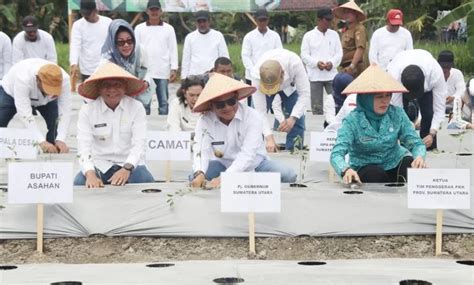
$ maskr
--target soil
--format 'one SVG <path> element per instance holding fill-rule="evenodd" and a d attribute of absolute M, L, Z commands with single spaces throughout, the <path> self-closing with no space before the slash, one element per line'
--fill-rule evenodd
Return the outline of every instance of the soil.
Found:
<path fill-rule="evenodd" d="M 70 263 L 74 264 L 89 263 L 139 263 L 188 260 L 229 260 L 248 259 L 271 260 L 323 260 L 346 259 L 401 258 L 434 258 L 435 239 L 434 235 L 418 235 L 416 236 L 379 236 L 357 237 L 310 237 L 256 238 L 257 255 L 248 255 L 248 240 L 243 238 L 171 238 L 149 237 L 116 237 L 94 236 L 86 238 L 68 238 L 46 239 L 44 243 L 44 255 L 36 252 L 36 240 L 0 240 L 0 264 L 51 263 Z M 474 234 L 452 234 L 443 236 L 443 244 L 444 258 L 463 260 L 474 260 Z"/>

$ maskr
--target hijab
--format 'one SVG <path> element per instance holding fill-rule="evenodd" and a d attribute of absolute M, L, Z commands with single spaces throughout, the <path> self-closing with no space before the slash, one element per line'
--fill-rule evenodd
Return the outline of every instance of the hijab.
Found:
<path fill-rule="evenodd" d="M 358 94 L 356 99 L 357 105 L 356 110 L 360 111 L 364 113 L 371 126 L 378 132 L 380 127 L 381 122 L 387 113 L 386 111 L 384 114 L 378 114 L 374 112 L 374 103 L 375 95 L 377 94 Z"/>
<path fill-rule="evenodd" d="M 114 19 L 110 24 L 106 40 L 103 46 L 101 51 L 102 57 L 120 66 L 132 74 L 137 75 L 138 66 L 140 62 L 140 54 L 139 50 L 133 30 L 129 23 L 122 19 Z M 134 44 L 134 49 L 128 58 L 124 58 L 120 53 L 116 44 L 116 37 L 120 28 L 121 32 L 124 29 L 129 32 L 133 40 Z"/>

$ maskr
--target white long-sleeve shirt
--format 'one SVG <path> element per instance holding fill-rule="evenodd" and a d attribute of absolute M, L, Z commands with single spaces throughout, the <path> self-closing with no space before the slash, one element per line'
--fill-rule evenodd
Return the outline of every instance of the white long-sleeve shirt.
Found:
<path fill-rule="evenodd" d="M 245 35 L 243 39 L 241 54 L 242 61 L 245 68 L 245 78 L 251 80 L 251 71 L 253 67 L 257 62 L 262 54 L 270 50 L 279 48 L 283 48 L 279 34 L 267 27 L 267 31 L 263 34 L 256 28 Z"/>
<path fill-rule="evenodd" d="M 373 34 L 370 41 L 369 58 L 370 63 L 379 65 L 382 69 L 386 70 L 387 66 L 393 59 L 396 55 L 402 51 L 411 50 L 413 49 L 413 41 L 411 33 L 406 29 L 402 27 L 399 27 L 398 31 L 394 33 L 388 31 L 385 25 L 384 27 L 377 29 Z"/>
<path fill-rule="evenodd" d="M 431 129 L 438 130 L 444 118 L 447 92 L 447 85 L 445 81 L 442 69 L 439 64 L 428 51 L 420 49 L 415 49 L 401 52 L 391 61 L 387 68 L 388 73 L 392 75 L 397 80 L 401 82 L 401 75 L 404 69 L 409 65 L 416 65 L 421 68 L 425 77 L 424 84 L 424 91 L 426 92 L 433 91 L 433 112 L 434 112 L 431 124 Z M 393 93 L 391 103 L 393 105 L 403 107 L 403 98 L 401 93 Z"/>
<path fill-rule="evenodd" d="M 356 102 L 357 98 L 357 94 L 348 94 L 348 95 L 341 108 L 337 114 L 332 122 L 326 127 L 324 131 L 327 132 L 337 132 L 337 130 L 341 127 L 343 119 L 353 110 L 357 107 L 357 103 Z"/>
<path fill-rule="evenodd" d="M 462 73 L 459 69 L 453 68 L 452 67 L 450 71 L 450 75 L 446 81 L 447 85 L 447 96 L 452 96 L 456 98 L 461 98 L 464 94 L 466 90 L 466 85 L 464 81 L 464 77 Z"/>
<path fill-rule="evenodd" d="M 337 67 L 340 63 L 343 55 L 342 48 L 339 36 L 334 30 L 329 29 L 323 34 L 317 27 L 310 31 L 309 31 L 304 35 L 301 46 L 301 57 L 306 67 L 309 80 L 313 82 L 318 81 L 329 81 L 333 79 L 337 73 Z M 317 67 L 319 61 L 332 63 L 332 70 L 321 70 Z"/>
<path fill-rule="evenodd" d="M 310 105 L 310 84 L 302 61 L 298 55 L 285 49 L 274 49 L 263 54 L 258 62 L 254 67 L 251 73 L 252 79 L 252 85 L 256 87 L 257 91 L 252 95 L 255 108 L 260 114 L 266 114 L 266 95 L 260 92 L 259 88 L 260 82 L 260 66 L 267 60 L 275 60 L 279 62 L 283 68 L 284 76 L 283 80 L 280 86 L 280 90 L 287 96 L 292 95 L 294 91 L 298 91 L 298 99 L 290 115 L 299 118 L 304 115 L 305 111 Z M 263 120 L 263 134 L 267 136 L 272 134 L 271 126 L 268 120 Z M 275 105 L 274 107 L 279 107 Z"/>
<path fill-rule="evenodd" d="M 86 75 L 90 75 L 95 71 L 99 64 L 101 57 L 101 49 L 106 39 L 108 31 L 108 28 L 112 20 L 110 18 L 99 15 L 99 20 L 94 23 L 89 22 L 82 18 L 74 22 L 71 30 L 70 53 L 69 59 L 70 65 L 75 65 L 79 64 L 80 69 L 82 74 Z"/>
<path fill-rule="evenodd" d="M 149 67 L 152 78 L 163 79 L 168 79 L 170 75 L 170 70 L 178 70 L 178 53 L 176 36 L 174 28 L 170 25 L 164 22 L 160 25 L 147 25 L 147 23 L 142 23 L 135 27 L 135 35 L 137 43 L 143 47 L 146 51 L 150 60 Z"/>
<path fill-rule="evenodd" d="M 10 68 L 12 64 L 12 44 L 10 39 L 5 33 L 1 32 L 0 33 L 0 82 L 3 77 Z"/>
<path fill-rule="evenodd" d="M 226 43 L 222 33 L 211 28 L 208 33 L 202 34 L 197 30 L 190 33 L 186 36 L 184 44 L 183 52 L 182 65 L 181 78 L 186 78 L 190 75 L 196 75 L 203 74 L 211 69 L 214 65 L 215 60 L 220 57 L 225 57 L 229 58 L 229 55 Z"/>
<path fill-rule="evenodd" d="M 79 113 L 77 125 L 77 136 L 79 161 L 81 169 L 84 174 L 89 170 L 94 170 L 94 166 L 102 172 L 106 172 L 109 168 L 115 164 L 122 166 L 127 162 L 135 166 L 145 164 L 144 157 L 145 153 L 147 124 L 145 111 L 142 104 L 138 101 L 128 96 L 124 96 L 120 103 L 114 111 L 107 106 L 101 97 L 87 104 L 83 104 Z"/>
<path fill-rule="evenodd" d="M 53 37 L 45 31 L 38 29 L 37 32 L 37 38 L 35 42 L 28 41 L 25 37 L 26 36 L 24 31 L 20 32 L 13 38 L 12 60 L 13 65 L 24 59 L 31 58 L 39 58 L 47 60 L 54 63 L 57 63 L 57 56 L 55 44 Z"/>
<path fill-rule="evenodd" d="M 193 162 L 193 172 L 200 171 L 206 172 L 208 168 L 210 160 L 217 160 L 227 168 L 226 172 L 244 172 L 253 171 L 263 160 L 267 159 L 267 155 L 262 134 L 263 117 L 254 109 L 247 106 L 246 104 L 238 103 L 238 109 L 233 120 L 227 126 L 220 121 L 214 112 L 208 112 L 199 119 L 196 127 L 194 155 Z M 224 154 L 220 158 L 215 155 L 216 151 Z"/>
<path fill-rule="evenodd" d="M 2 86 L 7 94 L 13 97 L 18 116 L 24 124 L 26 128 L 30 129 L 36 133 L 39 142 L 46 141 L 45 137 L 40 131 L 32 114 L 32 106 L 43 106 L 56 99 L 58 103 L 58 123 L 56 140 L 65 141 L 70 123 L 71 105 L 70 82 L 69 75 L 61 68 L 63 77 L 61 94 L 56 98 L 52 98 L 44 95 L 38 87 L 37 79 L 36 77 L 40 68 L 46 64 L 52 64 L 49 61 L 37 58 L 24 59 L 18 63 L 13 65 L 4 77 L 2 82 Z"/>
<path fill-rule="evenodd" d="M 167 118 L 168 127 L 168 131 L 176 132 L 183 131 L 194 131 L 197 124 L 197 122 L 201 115 L 200 113 L 195 113 L 190 109 L 189 105 L 183 106 L 185 105 L 180 103 L 179 98 L 174 98 L 171 102 L 169 106 L 169 112 Z"/>

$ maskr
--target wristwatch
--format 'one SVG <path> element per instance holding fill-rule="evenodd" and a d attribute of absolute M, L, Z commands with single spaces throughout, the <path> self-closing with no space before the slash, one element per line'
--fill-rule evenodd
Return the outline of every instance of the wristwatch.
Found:
<path fill-rule="evenodd" d="M 134 169 L 134 165 L 133 165 L 130 163 L 125 163 L 122 168 L 130 172 L 132 172 Z"/>

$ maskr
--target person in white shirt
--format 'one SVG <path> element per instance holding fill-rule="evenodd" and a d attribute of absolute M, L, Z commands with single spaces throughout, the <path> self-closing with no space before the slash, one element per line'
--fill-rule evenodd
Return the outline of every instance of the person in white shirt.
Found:
<path fill-rule="evenodd" d="M 76 78 L 80 69 L 81 77 L 82 81 L 86 80 L 97 68 L 100 62 L 102 45 L 104 44 L 109 26 L 112 20 L 107 17 L 99 15 L 97 9 L 95 1 L 91 0 L 87 1 L 82 0 L 80 6 L 80 13 L 83 17 L 72 24 L 71 35 L 69 58 L 71 77 Z"/>
<path fill-rule="evenodd" d="M 342 58 L 342 48 L 338 33 L 333 30 L 329 29 L 333 18 L 331 9 L 327 8 L 322 8 L 317 11 L 318 24 L 315 28 L 304 35 L 301 46 L 301 57 L 306 67 L 311 88 L 311 109 L 313 114 L 319 115 L 323 115 L 323 87 L 327 94 L 332 94 L 332 81 L 337 73 L 337 67 L 340 63 Z"/>
<path fill-rule="evenodd" d="M 22 21 L 22 25 L 23 31 L 18 33 L 13 39 L 12 56 L 12 63 L 14 64 L 24 59 L 31 58 L 41 58 L 57 64 L 57 56 L 55 44 L 53 37 L 48 33 L 38 28 L 38 20 L 33 16 L 26 16 Z"/>
<path fill-rule="evenodd" d="M 250 85 L 251 83 L 251 71 L 258 60 L 263 53 L 269 50 L 280 48 L 283 48 L 279 34 L 268 27 L 269 21 L 269 16 L 266 9 L 256 9 L 255 18 L 257 24 L 257 28 L 251 31 L 244 36 L 242 44 L 241 55 L 242 61 L 245 68 L 245 75 L 246 83 Z M 251 95 L 248 98 L 249 107 L 251 104 Z"/>
<path fill-rule="evenodd" d="M 271 100 L 278 100 L 279 104 L 271 104 L 276 114 L 282 114 L 281 117 L 274 116 L 280 124 L 278 131 L 287 132 L 285 148 L 288 150 L 293 150 L 295 146 L 295 138 L 300 138 L 299 148 L 303 147 L 303 142 L 305 126 L 305 112 L 309 106 L 310 102 L 310 85 L 308 77 L 302 61 L 298 55 L 285 49 L 275 49 L 264 53 L 259 61 L 254 67 L 252 71 L 252 85 L 259 88 L 253 95 L 253 100 L 255 108 L 260 114 L 267 114 L 267 106 L 266 97 L 269 95 Z M 278 149 L 269 123 L 265 118 L 263 128 L 263 133 L 265 137 L 267 151 L 275 153 Z"/>
<path fill-rule="evenodd" d="M 394 93 L 392 97 L 391 105 L 403 107 L 409 116 L 408 107 L 411 101 L 415 101 L 419 106 L 421 116 L 420 131 L 420 135 L 428 150 L 437 149 L 437 144 L 436 135 L 444 119 L 446 98 L 447 94 L 447 87 L 441 66 L 439 64 L 428 51 L 420 49 L 416 49 L 401 52 L 390 62 L 387 68 L 388 73 L 401 82 L 410 91 L 407 93 Z"/>
<path fill-rule="evenodd" d="M 169 96 L 168 83 L 175 81 L 177 77 L 178 61 L 178 56 L 177 41 L 175 31 L 173 27 L 161 19 L 162 11 L 160 2 L 157 0 L 149 0 L 147 4 L 147 8 L 146 12 L 148 16 L 148 20 L 144 23 L 139 24 L 135 29 L 135 35 L 138 44 L 142 46 L 148 55 L 150 61 L 149 72 L 156 86 L 156 94 L 159 105 L 158 112 L 161 115 L 168 115 L 168 100 Z"/>
<path fill-rule="evenodd" d="M 454 98 L 452 115 L 448 123 L 447 129 L 473 129 L 474 117 L 473 107 L 474 99 L 474 77 L 467 81 L 466 92 L 460 97 Z"/>
<path fill-rule="evenodd" d="M 183 80 L 181 86 L 177 92 L 177 97 L 170 103 L 170 111 L 167 117 L 168 129 L 170 131 L 176 132 L 183 131 L 194 131 L 197 122 L 201 114 L 192 111 L 193 108 L 197 100 L 205 85 L 204 80 L 201 76 L 190 76 Z"/>
<path fill-rule="evenodd" d="M 411 33 L 403 27 L 403 14 L 401 10 L 395 9 L 390 9 L 387 14 L 387 25 L 378 29 L 372 34 L 369 51 L 369 59 L 370 63 L 379 65 L 385 71 L 388 65 L 399 52 L 413 49 L 413 41 Z"/>
<path fill-rule="evenodd" d="M 3 78 L 2 84 L 0 88 L 0 127 L 6 127 L 17 112 L 24 126 L 36 134 L 39 145 L 44 153 L 67 153 L 69 150 L 65 142 L 67 135 L 70 120 L 71 110 L 71 101 L 69 75 L 61 68 L 57 65 L 43 59 L 35 58 L 29 58 L 21 61 L 13 65 Z M 41 132 L 32 113 L 33 109 L 37 110 L 45 120 L 48 131 L 45 137 Z"/>
<path fill-rule="evenodd" d="M 438 57 L 438 61 L 443 71 L 444 77 L 446 81 L 447 85 L 446 110 L 446 114 L 452 113 L 453 109 L 453 103 L 455 98 L 461 98 L 465 94 L 466 88 L 464 80 L 464 76 L 462 72 L 458 69 L 454 68 L 454 54 L 448 50 L 444 50 L 439 53 Z"/>
<path fill-rule="evenodd" d="M 190 33 L 186 36 L 183 49 L 181 78 L 186 78 L 191 75 L 198 75 L 203 74 L 211 69 L 215 60 L 219 57 L 225 57 L 229 58 L 229 55 L 226 43 L 224 37 L 220 32 L 210 28 L 209 12 L 205 11 L 198 11 L 196 14 L 196 20 L 197 30 Z"/>
<path fill-rule="evenodd" d="M 74 185 L 84 185 L 88 188 L 103 187 L 105 183 L 119 186 L 128 183 L 150 183 L 155 181 L 145 165 L 145 157 L 147 124 L 145 111 L 141 103 L 131 97 L 141 93 L 147 87 L 145 82 L 135 77 L 114 63 L 109 62 L 101 66 L 84 82 L 79 86 L 78 91 L 81 96 L 93 100 L 87 104 L 83 104 L 79 113 L 77 125 L 78 157 L 81 170 L 75 177 Z"/>
<path fill-rule="evenodd" d="M 3 77 L 7 72 L 10 68 L 12 64 L 12 44 L 10 38 L 5 33 L 1 32 L 0 33 L 0 84 Z"/>
<path fill-rule="evenodd" d="M 193 167 L 194 174 L 191 183 L 191 187 L 202 187 L 206 185 L 206 180 L 211 182 L 207 186 L 216 187 L 220 185 L 220 172 L 281 172 L 281 182 L 294 182 L 296 178 L 295 171 L 283 164 L 269 160 L 262 135 L 263 117 L 258 111 L 243 104 L 238 101 L 255 92 L 255 88 L 242 82 L 220 74 L 215 73 L 209 80 L 193 108 L 193 112 L 205 112 L 198 121 L 196 128 Z"/>

